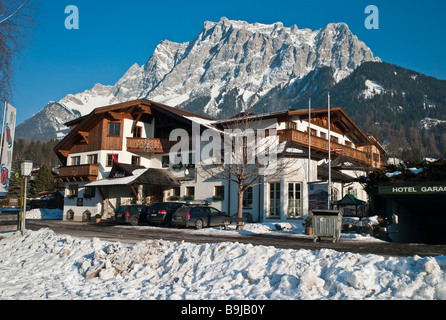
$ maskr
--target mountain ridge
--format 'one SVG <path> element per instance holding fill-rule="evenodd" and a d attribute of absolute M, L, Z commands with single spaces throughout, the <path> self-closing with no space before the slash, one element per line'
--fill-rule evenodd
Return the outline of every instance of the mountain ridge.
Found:
<path fill-rule="evenodd" d="M 166 40 L 160 42 L 147 62 L 142 67 L 134 63 L 114 86 L 94 87 L 81 93 L 69 94 L 57 103 L 77 111 L 84 115 L 90 112 L 94 107 L 141 98 L 148 98 L 174 107 L 203 96 L 203 92 L 210 91 L 212 96 L 206 107 L 206 112 L 214 116 L 219 113 L 218 102 L 214 100 L 219 96 L 222 90 L 243 89 L 243 99 L 246 103 L 252 98 L 265 93 L 280 82 L 293 78 L 300 77 L 321 66 L 329 65 L 337 70 L 340 78 L 353 71 L 356 66 L 363 62 L 375 59 L 370 49 L 352 33 L 345 23 L 332 23 L 318 30 L 300 29 L 295 26 L 285 28 L 280 21 L 271 25 L 230 20 L 223 17 L 217 22 L 206 21 L 197 37 L 189 42 L 177 43 Z M 348 50 L 356 51 L 353 56 Z"/>
<path fill-rule="evenodd" d="M 48 139 L 61 138 L 68 130 L 60 121 L 68 121 L 90 112 L 97 107 L 141 98 L 145 98 L 172 106 L 213 117 L 223 117 L 230 116 L 248 107 L 257 112 L 267 112 L 290 108 L 302 108 L 311 96 L 314 102 L 326 106 L 322 99 L 328 90 L 333 91 L 334 101 L 338 100 L 342 107 L 353 114 L 355 120 L 367 130 L 373 127 L 371 117 L 361 116 L 354 103 L 364 105 L 364 109 L 374 109 L 369 105 L 378 99 L 392 94 L 384 80 L 367 78 L 367 73 L 357 80 L 355 72 L 367 72 L 362 66 L 367 63 L 391 76 L 387 71 L 393 68 L 376 58 L 368 47 L 354 35 L 346 23 L 331 23 L 318 30 L 300 29 L 296 26 L 284 27 L 282 23 L 266 24 L 229 20 L 223 17 L 217 22 L 206 21 L 196 38 L 188 42 L 178 43 L 167 40 L 160 41 L 153 53 L 144 65 L 133 64 L 113 86 L 97 84 L 92 88 L 76 94 L 69 94 L 58 102 L 52 102 L 17 128 L 16 138 Z M 441 95 L 435 98 L 436 104 L 442 106 Z M 410 76 L 423 78 L 421 74 L 413 72 Z M 385 108 L 381 107 L 373 111 L 374 115 Z M 345 83 L 356 86 L 345 89 Z M 381 137 L 378 130 L 372 130 L 372 134 L 377 133 Z M 383 117 L 376 116 L 375 123 Z M 29 123 L 34 125 L 30 131 Z M 350 95 L 355 92 L 355 97 Z"/>

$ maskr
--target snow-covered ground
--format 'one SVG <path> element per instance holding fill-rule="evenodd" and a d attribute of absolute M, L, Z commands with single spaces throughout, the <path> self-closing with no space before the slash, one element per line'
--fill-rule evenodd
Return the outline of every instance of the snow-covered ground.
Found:
<path fill-rule="evenodd" d="M 41 209 L 35 209 L 27 210 L 26 213 L 26 218 L 29 219 L 33 219 L 52 220 L 62 220 L 63 218 L 63 211 L 60 209 L 49 209 L 43 208 Z"/>
<path fill-rule="evenodd" d="M 145 241 L 135 244 L 76 238 L 66 235 L 59 235 L 47 228 L 36 231 L 2 233 L 0 243 L 0 299 L 121 299 L 128 300 L 151 299 L 158 300 L 271 299 L 275 300 L 306 299 L 446 299 L 446 256 L 428 257 L 385 258 L 381 256 L 337 252 L 325 248 L 318 251 L 282 249 L 265 246 L 256 246 L 237 243 L 196 244 L 158 240 Z M 288 232 L 298 235 L 304 229 L 297 225 L 281 223 L 282 230 L 278 231 L 275 224 L 248 224 L 243 232 Z M 239 232 L 234 230 L 222 231 L 212 228 L 198 232 Z M 367 237 L 357 236 L 356 241 L 372 240 Z"/>

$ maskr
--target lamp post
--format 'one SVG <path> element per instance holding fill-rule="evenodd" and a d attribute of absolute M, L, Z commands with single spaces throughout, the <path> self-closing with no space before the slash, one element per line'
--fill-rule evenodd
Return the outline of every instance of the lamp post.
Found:
<path fill-rule="evenodd" d="M 31 174 L 33 166 L 33 162 L 29 160 L 23 160 L 21 164 L 21 173 L 25 180 L 24 191 L 24 203 L 23 208 L 24 206 L 21 224 L 21 230 L 23 234 L 25 230 L 26 212 L 26 207 L 27 187 L 27 179 Z"/>

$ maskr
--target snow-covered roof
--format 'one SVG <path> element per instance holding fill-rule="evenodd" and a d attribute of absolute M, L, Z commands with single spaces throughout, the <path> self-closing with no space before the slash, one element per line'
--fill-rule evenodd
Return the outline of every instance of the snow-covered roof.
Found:
<path fill-rule="evenodd" d="M 135 181 L 138 177 L 145 173 L 148 169 L 136 169 L 131 176 L 129 176 L 118 178 L 103 179 L 92 182 L 85 185 L 85 186 L 92 187 L 106 186 L 117 185 L 126 185 L 130 184 Z"/>

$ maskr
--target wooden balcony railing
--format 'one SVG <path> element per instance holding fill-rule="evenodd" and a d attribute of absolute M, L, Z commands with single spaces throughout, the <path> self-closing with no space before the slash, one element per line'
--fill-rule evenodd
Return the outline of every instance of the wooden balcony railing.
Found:
<path fill-rule="evenodd" d="M 169 152 L 171 146 L 176 143 L 168 140 L 169 139 L 151 138 L 127 138 L 127 151 L 132 152 L 143 152 L 164 153 Z"/>
<path fill-rule="evenodd" d="M 331 145 L 332 152 L 343 155 L 349 158 L 360 162 L 368 165 L 370 161 L 367 157 L 367 153 L 362 151 L 357 150 L 353 148 L 331 141 L 330 145 Z M 279 142 L 287 141 L 291 141 L 295 143 L 303 146 L 308 147 L 308 133 L 299 131 L 294 129 L 287 129 L 283 130 L 278 130 Z M 328 140 L 320 137 L 315 136 L 311 136 L 311 148 L 317 151 L 328 154 Z"/>
<path fill-rule="evenodd" d="M 59 179 L 65 182 L 88 181 L 96 181 L 99 173 L 99 164 L 87 164 L 85 165 L 70 166 L 60 167 L 59 170 Z"/>

